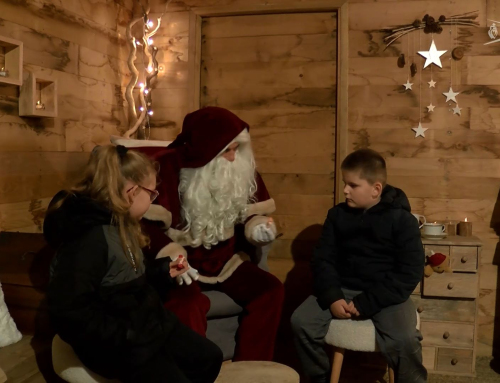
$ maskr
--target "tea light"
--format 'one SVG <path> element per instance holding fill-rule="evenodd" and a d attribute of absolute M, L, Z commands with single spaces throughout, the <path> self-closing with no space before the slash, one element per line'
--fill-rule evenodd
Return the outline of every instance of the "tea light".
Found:
<path fill-rule="evenodd" d="M 40 110 L 46 109 L 45 108 L 44 104 L 42 104 L 40 100 L 38 101 L 37 102 L 35 106 L 35 109 Z"/>
<path fill-rule="evenodd" d="M 0 77 L 8 77 L 9 75 L 8 69 L 7 71 L 3 66 L 0 71 Z"/>
<path fill-rule="evenodd" d="M 461 236 L 468 237 L 472 236 L 472 223 L 467 220 L 467 218 L 465 218 L 465 220 L 458 223 L 457 232 L 458 235 Z"/>
<path fill-rule="evenodd" d="M 447 228 L 446 232 L 447 232 L 449 236 L 456 236 L 457 234 L 457 221 L 449 221 L 447 224 Z"/>

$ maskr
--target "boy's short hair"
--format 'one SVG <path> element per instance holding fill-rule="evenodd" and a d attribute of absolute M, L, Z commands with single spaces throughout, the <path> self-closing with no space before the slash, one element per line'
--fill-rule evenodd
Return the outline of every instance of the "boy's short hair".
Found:
<path fill-rule="evenodd" d="M 349 154 L 342 162 L 341 169 L 347 171 L 360 171 L 360 177 L 366 180 L 372 185 L 377 181 L 381 182 L 382 186 L 386 185 L 387 176 L 386 165 L 384 158 L 380 154 L 373 150 L 369 149 L 359 149 Z"/>

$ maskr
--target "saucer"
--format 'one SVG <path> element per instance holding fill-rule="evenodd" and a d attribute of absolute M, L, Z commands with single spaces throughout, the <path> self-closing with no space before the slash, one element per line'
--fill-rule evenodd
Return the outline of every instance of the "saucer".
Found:
<path fill-rule="evenodd" d="M 447 233 L 444 233 L 436 235 L 429 235 L 422 233 L 422 237 L 426 239 L 443 239 L 447 237 Z"/>

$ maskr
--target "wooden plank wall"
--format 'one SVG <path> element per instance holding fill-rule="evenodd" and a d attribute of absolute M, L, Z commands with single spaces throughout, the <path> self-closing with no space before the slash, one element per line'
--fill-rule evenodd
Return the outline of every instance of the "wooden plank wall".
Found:
<path fill-rule="evenodd" d="M 446 1 L 397 1 L 380 3 L 369 1 L 350 4 L 349 33 L 349 136 L 350 151 L 362 147 L 369 147 L 382 153 L 388 162 L 389 182 L 405 190 L 415 212 L 426 216 L 428 220 L 462 220 L 466 217 L 473 222 L 473 231 L 484 242 L 480 270 L 480 294 L 478 351 L 480 355 L 491 355 L 494 336 L 496 345 L 500 347 L 500 296 L 498 288 L 498 236 L 492 225 L 500 220 L 498 195 L 500 191 L 500 101 L 498 97 L 500 82 L 498 69 L 500 45 L 483 46 L 488 39 L 485 19 L 499 17 L 498 8 L 495 15 L 490 4 L 483 0 L 457 0 L 452 2 Z M 462 61 L 453 63 L 453 89 L 461 92 L 457 99 L 462 110 L 461 118 L 451 114 L 442 93 L 448 90 L 450 76 L 450 36 L 448 28 L 434 38 L 439 49 L 449 50 L 442 58 L 443 70 L 433 69 L 433 76 L 437 84 L 432 94 L 435 112 L 427 115 L 425 106 L 430 103 L 430 92 L 427 83 L 430 79 L 430 70 L 419 72 L 413 80 L 413 92 L 404 92 L 402 85 L 407 80 L 407 69 L 399 69 L 396 64 L 397 55 L 408 52 L 408 41 L 413 52 L 429 49 L 431 39 L 429 35 L 415 33 L 409 40 L 404 38 L 384 52 L 383 35 L 375 30 L 386 26 L 409 23 L 427 13 L 435 17 L 443 14 L 447 16 L 479 10 L 480 28 L 452 28 L 452 44 L 464 47 L 466 54 Z M 420 97 L 422 97 L 422 124 L 429 128 L 425 139 L 415 138 L 411 128 L 418 126 Z M 419 70 L 423 67 L 423 59 L 415 57 Z M 422 74 L 422 96 L 419 95 L 419 75 Z"/>
<path fill-rule="evenodd" d="M 483 46 L 487 40 L 486 18 L 500 20 L 500 7 L 495 0 L 389 0 L 380 2 L 373 0 L 349 0 L 349 151 L 363 147 L 369 147 L 379 151 L 386 157 L 389 169 L 389 182 L 404 189 L 410 198 L 414 212 L 425 214 L 429 220 L 463 219 L 467 216 L 474 224 L 474 233 L 484 241 L 481 267 L 480 328 L 478 344 L 479 355 L 491 355 L 493 343 L 500 350 L 500 313 L 499 274 L 500 252 L 497 248 L 498 236 L 491 227 L 493 222 L 500 222 L 500 206 L 498 200 L 500 189 L 500 77 L 498 69 L 500 44 Z M 401 52 L 407 53 L 407 39 L 399 42 L 383 52 L 382 34 L 376 30 L 388 26 L 409 23 L 427 13 L 436 17 L 443 14 L 448 16 L 474 10 L 479 10 L 480 28 L 458 28 L 453 34 L 453 43 L 465 47 L 466 56 L 456 67 L 453 80 L 461 94 L 458 98 L 462 112 L 462 117 L 453 116 L 444 106 L 444 98 L 440 93 L 447 90 L 449 78 L 449 52 L 444 56 L 442 72 L 434 70 L 434 77 L 438 84 L 434 94 L 435 113 L 429 116 L 426 112 L 428 88 L 422 86 L 423 123 L 430 126 L 425 139 L 414 139 L 410 129 L 418 124 L 419 107 L 418 86 L 410 93 L 403 93 L 401 84 L 406 81 L 406 71 L 395 66 L 397 57 Z M 187 0 L 171 2 L 169 20 L 161 30 L 169 44 L 168 59 L 174 69 L 169 71 L 169 95 L 174 98 L 178 109 L 187 108 L 186 82 L 172 82 L 176 75 L 182 78 L 187 74 L 188 19 L 190 7 L 283 3 L 291 0 Z M 293 266 L 288 259 L 271 259 L 272 270 L 284 281 Z M 310 209 L 304 194 L 277 209 Z M 434 36 L 439 49 L 449 49 L 449 34 L 447 30 L 443 34 Z M 420 37 L 421 50 L 427 50 L 430 40 L 428 34 Z M 163 12 L 164 0 L 153 0 L 153 10 Z M 172 130 L 161 129 L 153 134 L 162 137 L 171 137 Z M 289 179 L 284 179 L 277 187 L 298 187 Z M 236 54 L 231 59 L 252 55 L 234 47 Z M 173 121 L 177 118 L 176 110 L 166 110 Z M 429 71 L 423 73 L 423 86 L 428 81 Z M 419 50 L 416 34 L 413 51 Z M 258 120 L 260 114 L 256 113 L 252 118 Z M 277 162 L 276 166 L 287 166 L 282 162 Z M 416 58 L 420 69 L 422 63 Z"/>
<path fill-rule="evenodd" d="M 133 0 L 29 0 L 21 2 L 13 0 L 2 0 L 0 4 L 0 34 L 24 42 L 24 64 L 25 78 L 28 71 L 46 74 L 57 79 L 59 114 L 57 118 L 19 118 L 18 107 L 19 88 L 11 86 L 0 87 L 0 208 L 0 230 L 40 232 L 46 206 L 54 194 L 68 183 L 86 161 L 90 150 L 97 144 L 109 143 L 109 134 L 117 134 L 127 126 L 122 89 L 129 77 L 125 62 L 127 53 L 123 39 L 125 27 L 132 14 Z"/>
<path fill-rule="evenodd" d="M 284 235 L 274 243 L 271 258 L 305 260 L 310 259 L 310 251 L 319 236 L 325 213 L 333 204 L 334 177 L 336 77 L 336 14 L 331 12 L 320 13 L 232 16 L 203 19 L 201 31 L 203 37 L 201 45 L 201 106 L 220 106 L 230 109 L 250 125 L 250 131 L 258 169 L 276 203 L 277 209 L 274 215 L 279 231 Z"/>

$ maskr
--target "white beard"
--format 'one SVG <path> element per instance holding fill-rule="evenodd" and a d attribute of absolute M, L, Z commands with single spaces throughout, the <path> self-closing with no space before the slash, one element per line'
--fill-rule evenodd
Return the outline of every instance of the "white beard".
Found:
<path fill-rule="evenodd" d="M 245 129 L 234 141 L 241 143 L 232 162 L 219 155 L 204 167 L 192 169 L 188 168 L 181 169 L 180 176 L 179 192 L 182 203 L 182 215 L 185 225 L 183 232 L 192 238 L 191 247 L 197 247 L 201 245 L 208 249 L 226 239 L 226 232 L 233 229 L 235 224 L 242 222 L 246 219 L 248 206 L 257 188 L 255 178 L 255 163 L 248 133 Z"/>

